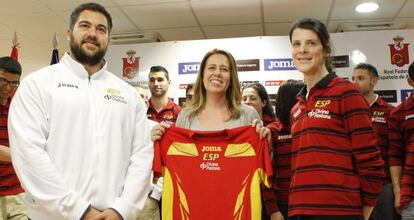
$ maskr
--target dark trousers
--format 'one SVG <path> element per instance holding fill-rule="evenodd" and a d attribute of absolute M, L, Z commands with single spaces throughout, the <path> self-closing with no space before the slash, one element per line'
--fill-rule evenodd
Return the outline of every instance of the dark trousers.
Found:
<path fill-rule="evenodd" d="M 401 216 L 396 213 L 394 206 L 394 197 L 392 188 L 391 184 L 385 184 L 387 185 L 383 185 L 375 206 L 373 211 L 370 217 L 370 220 L 400 220 Z"/>
<path fill-rule="evenodd" d="M 289 218 L 292 220 L 363 220 L 363 217 L 361 216 L 307 216 L 304 215 L 300 216 L 295 216 Z"/>

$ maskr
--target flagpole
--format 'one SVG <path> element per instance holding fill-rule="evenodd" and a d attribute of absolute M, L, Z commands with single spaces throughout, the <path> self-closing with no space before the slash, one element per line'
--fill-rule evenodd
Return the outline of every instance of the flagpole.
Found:
<path fill-rule="evenodd" d="M 19 41 L 18 43 L 17 33 L 15 30 L 14 35 L 12 42 L 13 44 L 11 53 L 10 57 L 16 60 L 18 60 L 18 48 L 20 45 Z"/>
<path fill-rule="evenodd" d="M 52 41 L 52 45 L 53 47 L 51 60 L 50 65 L 51 65 L 55 64 L 59 62 L 59 53 L 57 48 L 58 44 L 58 39 L 56 33 L 54 33 L 54 36 Z"/>

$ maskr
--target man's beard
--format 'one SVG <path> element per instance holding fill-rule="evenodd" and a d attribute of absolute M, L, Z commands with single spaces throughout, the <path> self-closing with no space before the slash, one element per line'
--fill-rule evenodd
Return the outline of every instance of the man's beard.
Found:
<path fill-rule="evenodd" d="M 160 97 L 164 96 L 167 92 L 168 91 L 162 90 L 158 91 L 154 90 L 156 91 L 150 93 L 153 93 L 151 95 L 155 97 Z"/>
<path fill-rule="evenodd" d="M 82 48 L 82 45 L 86 39 L 81 41 L 81 43 L 77 44 L 76 45 L 75 41 L 71 35 L 70 42 L 70 49 L 75 58 L 81 63 L 87 65 L 93 66 L 99 64 L 103 59 L 105 55 L 107 48 L 97 49 L 99 50 L 92 55 L 88 55 Z"/>

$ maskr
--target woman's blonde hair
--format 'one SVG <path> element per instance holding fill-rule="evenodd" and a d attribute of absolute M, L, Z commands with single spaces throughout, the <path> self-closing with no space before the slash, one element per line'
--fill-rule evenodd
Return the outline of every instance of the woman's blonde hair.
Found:
<path fill-rule="evenodd" d="M 224 50 L 218 49 L 214 49 L 206 53 L 206 54 L 202 60 L 200 65 L 196 81 L 194 85 L 194 89 L 193 102 L 189 107 L 189 118 L 195 117 L 199 113 L 205 108 L 206 98 L 206 91 L 205 86 L 203 82 L 204 72 L 206 65 L 207 59 L 211 56 L 215 54 L 221 54 L 227 57 L 229 62 L 230 76 L 230 83 L 227 89 L 226 94 L 227 106 L 229 110 L 231 116 L 228 120 L 234 119 L 238 119 L 241 114 L 241 108 L 240 108 L 242 96 L 241 95 L 240 83 L 238 78 L 237 65 L 235 60 L 233 56 L 228 52 Z"/>

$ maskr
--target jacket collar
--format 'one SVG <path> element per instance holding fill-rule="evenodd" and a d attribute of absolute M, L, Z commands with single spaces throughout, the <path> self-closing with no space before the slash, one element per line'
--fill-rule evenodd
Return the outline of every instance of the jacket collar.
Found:
<path fill-rule="evenodd" d="M 89 78 L 89 74 L 88 73 L 82 64 L 75 60 L 66 52 L 63 57 L 62 59 L 62 63 L 68 68 L 72 70 L 73 73 L 81 78 Z M 96 79 L 102 76 L 107 70 L 107 63 L 104 59 L 104 66 L 98 71 L 91 75 L 90 79 Z"/>

